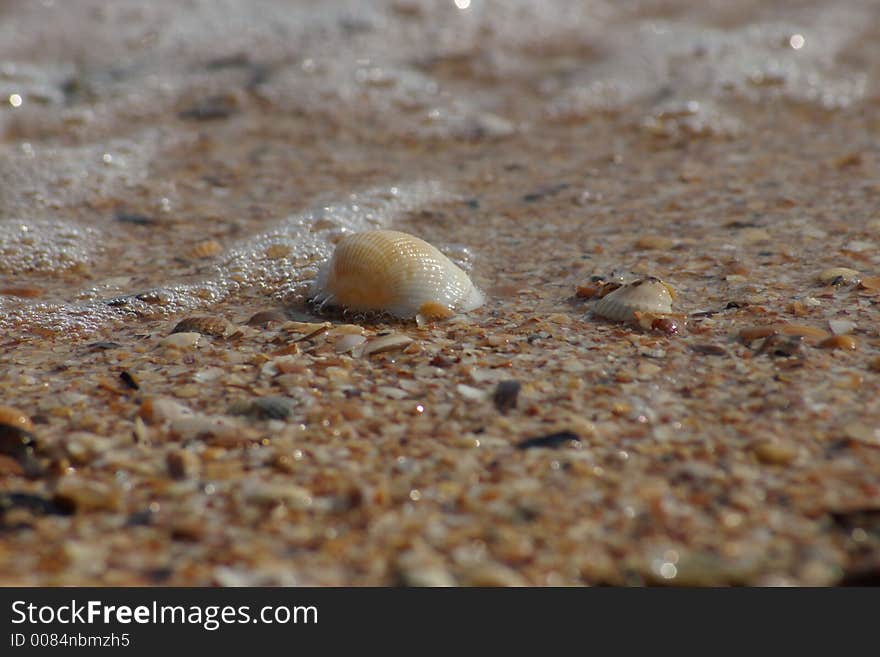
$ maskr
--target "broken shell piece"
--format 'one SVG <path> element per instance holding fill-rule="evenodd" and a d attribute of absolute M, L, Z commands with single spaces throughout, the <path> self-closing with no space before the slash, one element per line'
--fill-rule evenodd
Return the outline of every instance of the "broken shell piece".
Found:
<path fill-rule="evenodd" d="M 402 334 L 389 334 L 391 335 L 382 336 L 369 341 L 362 350 L 361 355 L 368 356 L 375 354 L 403 349 L 413 341 L 412 338 Z"/>
<path fill-rule="evenodd" d="M 334 351 L 339 354 L 346 353 L 351 351 L 365 342 L 366 338 L 361 335 L 353 334 L 346 334 L 348 335 L 343 335 L 334 343 Z"/>
<path fill-rule="evenodd" d="M 858 271 L 848 268 L 837 267 L 826 269 L 819 273 L 818 277 L 818 281 L 824 285 L 854 285 L 859 283 L 861 277 Z"/>
<path fill-rule="evenodd" d="M 637 320 L 637 313 L 659 315 L 671 313 L 672 307 L 673 293 L 670 287 L 659 279 L 652 277 L 647 277 L 621 287 L 608 294 L 599 300 L 592 309 L 594 313 L 609 320 L 625 322 Z"/>
<path fill-rule="evenodd" d="M 426 302 L 420 307 L 416 317 L 416 321 L 419 326 L 424 326 L 433 321 L 447 319 L 455 315 L 449 308 L 441 304 L 433 302 Z"/>
<path fill-rule="evenodd" d="M 415 318 L 424 308 L 438 316 L 472 310 L 484 304 L 484 295 L 474 285 L 466 273 L 433 246 L 418 238 L 398 231 L 378 230 L 358 233 L 344 237 L 337 245 L 332 258 L 320 273 L 312 288 L 312 300 L 320 306 L 338 306 L 353 312 L 374 313 L 386 313 L 401 319 Z"/>
<path fill-rule="evenodd" d="M 821 340 L 828 337 L 829 333 L 821 328 L 804 325 L 781 323 L 776 323 L 762 326 L 747 328 L 740 331 L 739 336 L 743 341 L 747 342 L 775 335 L 783 335 Z"/>

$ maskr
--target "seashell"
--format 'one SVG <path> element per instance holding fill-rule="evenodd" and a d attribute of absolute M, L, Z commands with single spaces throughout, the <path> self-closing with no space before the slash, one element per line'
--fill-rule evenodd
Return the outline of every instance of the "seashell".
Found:
<path fill-rule="evenodd" d="M 826 269 L 819 273 L 817 277 L 818 281 L 825 285 L 854 285 L 859 283 L 861 277 L 859 272 L 849 268 L 838 267 Z"/>
<path fill-rule="evenodd" d="M 637 313 L 663 314 L 670 313 L 673 296 L 671 288 L 660 280 L 654 277 L 647 277 L 621 287 L 601 298 L 593 307 L 593 312 L 607 319 L 614 321 L 635 321 L 638 317 Z"/>
<path fill-rule="evenodd" d="M 433 246 L 418 238 L 402 232 L 386 230 L 374 230 L 349 235 L 340 240 L 329 263 L 322 270 L 312 288 L 312 300 L 321 306 L 338 306 L 350 311 L 361 313 L 385 313 L 401 319 L 411 319 L 421 314 L 432 319 L 475 309 L 484 303 L 484 295 L 474 285 L 466 273 Z"/>

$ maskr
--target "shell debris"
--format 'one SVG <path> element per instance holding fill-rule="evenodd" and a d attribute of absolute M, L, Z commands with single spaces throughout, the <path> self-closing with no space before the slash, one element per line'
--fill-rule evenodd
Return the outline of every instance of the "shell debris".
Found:
<path fill-rule="evenodd" d="M 423 240 L 402 232 L 386 230 L 376 230 L 352 234 L 339 241 L 330 260 L 318 275 L 311 292 L 312 301 L 320 307 L 340 307 L 351 312 L 387 314 L 400 319 L 412 319 L 420 316 L 425 320 L 445 318 L 457 312 L 466 312 L 481 306 L 485 300 L 483 293 L 475 286 L 467 274 L 436 248 Z"/>
<path fill-rule="evenodd" d="M 822 285 L 855 285 L 859 283 L 861 278 L 860 272 L 849 268 L 839 267 L 824 270 L 818 274 L 817 279 Z"/>
<path fill-rule="evenodd" d="M 601 298 L 593 307 L 593 312 L 602 317 L 613 321 L 626 322 L 637 321 L 641 314 L 662 315 L 672 313 L 673 290 L 667 284 L 655 277 L 646 277 L 620 287 Z"/>

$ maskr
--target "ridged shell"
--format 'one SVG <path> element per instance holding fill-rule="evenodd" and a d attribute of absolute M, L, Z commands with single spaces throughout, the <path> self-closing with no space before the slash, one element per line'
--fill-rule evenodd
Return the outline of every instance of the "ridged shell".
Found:
<path fill-rule="evenodd" d="M 399 318 L 407 319 L 416 317 L 424 307 L 433 316 L 441 316 L 440 307 L 456 312 L 471 311 L 484 303 L 484 296 L 474 285 L 466 273 L 430 244 L 414 236 L 399 231 L 378 230 L 362 232 L 347 236 L 338 243 L 331 259 L 319 275 L 312 289 L 312 298 L 321 305 L 337 306 L 356 312 L 371 313 L 386 313 Z"/>
<path fill-rule="evenodd" d="M 613 321 L 634 321 L 637 317 L 635 313 L 651 313 L 658 314 L 671 313 L 672 295 L 668 286 L 657 278 L 648 277 L 623 286 L 606 295 L 597 302 L 593 308 L 594 313 Z"/>

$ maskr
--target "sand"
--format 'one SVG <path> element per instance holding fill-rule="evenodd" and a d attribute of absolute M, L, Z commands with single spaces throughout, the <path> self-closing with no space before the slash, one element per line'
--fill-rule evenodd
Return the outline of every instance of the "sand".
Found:
<path fill-rule="evenodd" d="M 1 92 L 11 102 L 0 114 L 0 404 L 0 484 L 0 582 L 9 585 L 354 585 L 838 584 L 875 582 L 880 568 L 880 318 L 877 114 L 878 26 L 868 4 L 742 3 L 737 9 L 688 9 L 689 3 L 540 3 L 474 3 L 466 10 L 412 2 L 302 5 L 295 13 L 274 2 L 252 16 L 243 3 L 155 3 L 4 3 Z M 488 300 L 480 309 L 426 326 L 386 318 L 317 313 L 307 302 L 309 283 L 342 234 L 386 225 L 419 235 L 465 266 Z M 612 322 L 592 312 L 604 282 L 625 281 L 658 276 L 677 293 L 667 322 Z M 39 50 L 22 34 L 53 38 Z M 857 274 L 822 276 L 830 268 L 851 268 Z M 9 428 L 24 415 L 30 430 Z"/>

